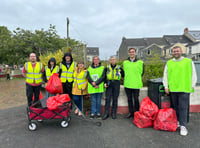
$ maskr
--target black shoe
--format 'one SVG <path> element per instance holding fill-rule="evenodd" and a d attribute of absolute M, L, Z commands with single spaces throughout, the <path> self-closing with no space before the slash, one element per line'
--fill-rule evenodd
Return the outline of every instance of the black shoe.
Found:
<path fill-rule="evenodd" d="M 129 113 L 126 118 L 130 118 L 135 116 L 133 115 L 135 114 Z"/>
<path fill-rule="evenodd" d="M 95 115 L 93 114 L 91 114 L 90 117 L 90 119 L 94 119 Z"/>
<path fill-rule="evenodd" d="M 106 120 L 109 116 L 108 114 L 104 114 L 104 117 L 103 115 L 102 120 Z"/>
<path fill-rule="evenodd" d="M 112 119 L 116 119 L 116 114 L 112 114 Z"/>

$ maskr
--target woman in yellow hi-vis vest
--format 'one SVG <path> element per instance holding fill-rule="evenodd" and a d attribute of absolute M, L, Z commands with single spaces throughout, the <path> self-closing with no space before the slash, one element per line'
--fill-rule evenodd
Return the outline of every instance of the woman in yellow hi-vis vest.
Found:
<path fill-rule="evenodd" d="M 65 53 L 63 59 L 63 60 L 60 64 L 60 68 L 59 75 L 62 83 L 63 89 L 63 93 L 65 94 L 69 94 L 69 95 L 72 100 L 72 91 L 73 79 L 74 81 L 73 76 L 76 65 L 76 62 L 74 62 L 72 57 L 71 53 Z"/>
<path fill-rule="evenodd" d="M 83 61 L 79 61 L 78 63 L 78 67 L 75 68 L 74 75 L 74 79 L 72 91 L 73 97 L 74 102 L 78 108 L 78 109 L 75 110 L 75 114 L 78 114 L 80 116 L 83 114 L 81 113 L 83 108 L 82 109 L 83 101 L 83 96 L 88 94 L 88 90 L 87 85 L 88 87 L 87 73 L 87 69 L 86 71 L 84 67 L 84 63 Z"/>
<path fill-rule="evenodd" d="M 55 73 L 58 73 L 59 71 L 59 66 L 56 66 L 56 59 L 54 58 L 50 58 L 50 60 L 48 62 L 48 66 L 45 67 L 45 71 L 43 75 L 43 80 L 44 78 L 45 83 L 47 83 L 50 77 L 51 76 Z M 45 99 L 48 99 L 46 98 L 50 97 L 51 94 L 46 91 L 46 95 Z M 54 93 L 53 95 L 55 95 Z"/>

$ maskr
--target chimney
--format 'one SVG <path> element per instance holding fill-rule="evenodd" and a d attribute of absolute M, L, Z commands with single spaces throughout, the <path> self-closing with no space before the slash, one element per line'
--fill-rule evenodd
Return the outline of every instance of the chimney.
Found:
<path fill-rule="evenodd" d="M 187 27 L 184 29 L 184 33 L 188 32 L 188 28 Z"/>
<path fill-rule="evenodd" d="M 122 38 L 123 41 L 127 39 L 126 38 L 124 35 Z"/>

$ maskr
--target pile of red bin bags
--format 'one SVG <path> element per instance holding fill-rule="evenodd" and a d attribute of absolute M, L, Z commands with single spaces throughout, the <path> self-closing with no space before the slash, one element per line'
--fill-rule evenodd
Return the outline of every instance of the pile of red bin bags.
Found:
<path fill-rule="evenodd" d="M 71 101 L 70 100 L 70 98 L 68 94 L 64 94 L 60 95 L 58 94 L 55 96 L 49 97 L 47 100 L 47 108 L 50 110 L 54 110 L 58 108 L 59 106 L 63 105 L 63 103 Z"/>
<path fill-rule="evenodd" d="M 172 132 L 176 131 L 177 127 L 177 118 L 175 110 L 174 110 L 171 108 L 159 109 L 157 105 L 148 98 L 150 97 L 147 97 L 143 99 L 141 103 L 140 110 L 137 112 L 135 112 L 134 117 L 133 123 L 139 128 L 144 128 L 151 127 L 153 126 L 155 130 L 159 130 L 172 131 Z"/>

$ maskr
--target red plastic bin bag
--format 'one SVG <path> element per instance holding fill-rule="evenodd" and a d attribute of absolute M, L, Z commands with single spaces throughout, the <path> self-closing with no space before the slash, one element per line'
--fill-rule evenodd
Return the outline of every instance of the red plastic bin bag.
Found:
<path fill-rule="evenodd" d="M 163 109 L 160 109 L 158 113 L 157 117 L 154 122 L 154 129 L 157 130 L 163 130 L 168 131 L 175 132 L 177 128 L 177 118 L 175 110 L 171 108 L 167 108 Z"/>
<path fill-rule="evenodd" d="M 145 116 L 145 115 L 138 111 L 139 112 L 135 112 L 134 114 L 134 118 L 133 123 L 139 128 L 143 128 L 152 127 L 153 125 L 153 120 L 149 117 Z"/>
<path fill-rule="evenodd" d="M 58 78 L 59 74 L 58 73 L 54 73 L 49 79 L 45 88 L 50 94 L 64 93 L 63 92 L 63 90 L 62 83 L 59 77 Z"/>
<path fill-rule="evenodd" d="M 57 101 L 61 103 L 62 104 L 66 102 L 69 102 L 70 100 L 70 98 L 68 94 L 64 94 L 60 95 Z"/>
<path fill-rule="evenodd" d="M 159 110 L 158 106 L 153 102 L 152 102 L 148 96 L 142 100 L 140 107 L 140 109 L 139 109 L 141 113 L 143 113 L 145 116 L 150 117 L 154 120 L 155 119 L 157 114 Z"/>
<path fill-rule="evenodd" d="M 47 100 L 47 108 L 50 110 L 54 110 L 58 108 L 59 106 L 59 104 L 57 102 L 57 96 L 51 96 L 53 97 L 49 97 Z"/>

